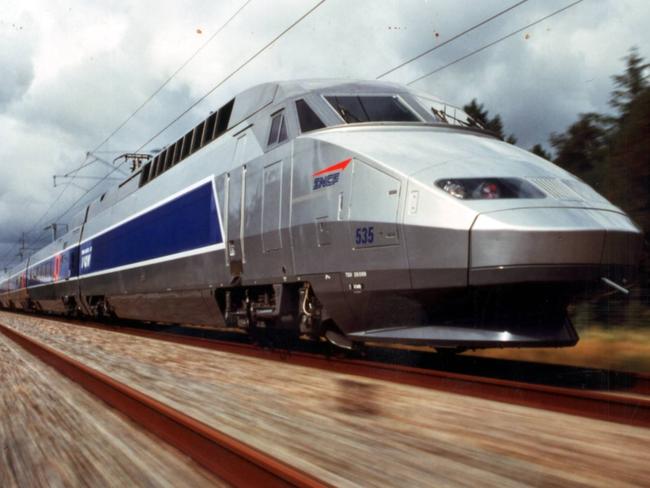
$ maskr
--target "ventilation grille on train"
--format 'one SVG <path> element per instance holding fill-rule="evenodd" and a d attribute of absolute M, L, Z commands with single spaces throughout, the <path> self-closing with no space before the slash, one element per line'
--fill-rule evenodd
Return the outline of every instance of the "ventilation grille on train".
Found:
<path fill-rule="evenodd" d="M 540 188 L 551 197 L 560 200 L 572 200 L 579 201 L 584 199 L 580 194 L 570 188 L 566 183 L 559 179 L 550 177 L 540 177 L 536 178 L 529 178 L 529 180 Z"/>

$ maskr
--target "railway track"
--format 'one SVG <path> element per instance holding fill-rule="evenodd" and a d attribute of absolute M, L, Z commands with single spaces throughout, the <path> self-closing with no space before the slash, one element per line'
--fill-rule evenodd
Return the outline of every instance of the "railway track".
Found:
<path fill-rule="evenodd" d="M 146 330 L 127 326 L 75 320 L 75 324 L 138 336 L 253 357 L 335 372 L 394 382 L 466 395 L 492 400 L 636 426 L 650 428 L 650 375 L 626 373 L 610 373 L 626 387 L 622 391 L 602 391 L 544 384 L 418 367 L 359 359 L 329 356 L 307 352 L 265 349 L 245 343 L 195 337 L 162 331 Z M 525 368 L 548 367 L 531 363 L 517 363 L 515 367 Z M 495 364 L 504 364 L 496 360 L 479 361 L 493 369 Z"/>
<path fill-rule="evenodd" d="M 0 324 L 0 332 L 41 360 L 72 380 L 158 437 L 190 457 L 223 480 L 235 486 L 249 486 L 282 487 L 286 486 L 309 487 L 321 487 L 329 485 L 291 466 L 255 449 L 160 402 L 80 362 L 9 327 Z"/>

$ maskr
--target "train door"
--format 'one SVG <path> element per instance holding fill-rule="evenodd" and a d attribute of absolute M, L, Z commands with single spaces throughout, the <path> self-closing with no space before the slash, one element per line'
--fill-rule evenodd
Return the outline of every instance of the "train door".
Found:
<path fill-rule="evenodd" d="M 244 207 L 243 203 L 245 199 L 246 185 L 246 165 L 243 164 L 246 153 L 247 135 L 244 133 L 238 137 L 235 152 L 235 161 L 238 166 L 229 173 L 227 177 L 227 192 L 226 197 L 227 201 L 226 248 L 226 261 L 233 279 L 240 276 L 243 272 L 243 266 L 245 262 L 245 255 L 243 234 L 244 212 Z"/>
<path fill-rule="evenodd" d="M 261 226 L 262 228 L 262 238 L 263 252 L 267 253 L 280 250 L 282 246 L 281 229 L 280 231 L 281 219 L 282 179 L 282 161 L 280 160 L 264 167 L 263 184 L 263 195 L 262 218 Z"/>

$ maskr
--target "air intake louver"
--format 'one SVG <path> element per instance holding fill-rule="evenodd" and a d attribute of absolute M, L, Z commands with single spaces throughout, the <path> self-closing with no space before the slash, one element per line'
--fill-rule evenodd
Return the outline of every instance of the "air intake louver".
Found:
<path fill-rule="evenodd" d="M 571 200 L 580 201 L 585 199 L 561 180 L 556 178 L 548 177 L 539 177 L 537 178 L 528 178 L 528 180 L 536 185 L 551 197 L 560 200 Z"/>

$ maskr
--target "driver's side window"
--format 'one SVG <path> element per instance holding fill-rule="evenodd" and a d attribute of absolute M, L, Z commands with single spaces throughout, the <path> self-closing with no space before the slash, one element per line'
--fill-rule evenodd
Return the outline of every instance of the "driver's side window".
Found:
<path fill-rule="evenodd" d="M 285 113 L 284 109 L 280 111 L 275 113 L 270 117 L 272 117 L 271 124 L 268 141 L 268 146 L 273 146 L 279 144 L 284 141 L 288 139 L 287 127 L 285 117 Z"/>

